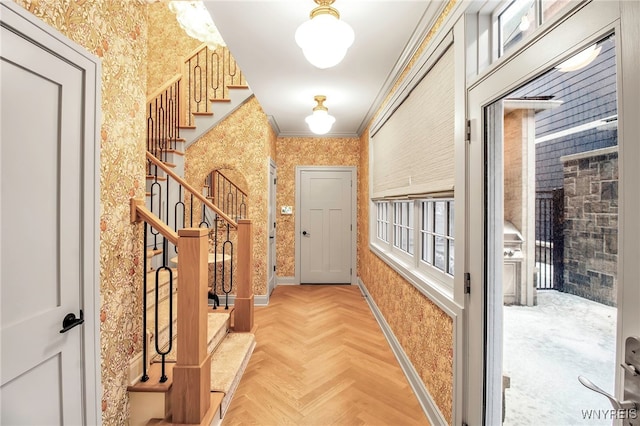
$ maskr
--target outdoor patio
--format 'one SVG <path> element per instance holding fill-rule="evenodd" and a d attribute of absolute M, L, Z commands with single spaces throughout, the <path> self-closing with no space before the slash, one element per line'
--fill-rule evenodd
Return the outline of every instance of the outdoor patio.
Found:
<path fill-rule="evenodd" d="M 583 375 L 605 391 L 613 393 L 615 364 L 616 308 L 597 303 L 580 297 L 552 290 L 537 291 L 537 306 L 504 306 L 504 374 L 510 377 L 510 388 L 505 390 L 506 404 L 505 425 L 565 426 L 572 425 L 612 425 L 611 417 L 604 418 L 604 410 L 610 410 L 611 406 L 605 397 L 587 389 L 578 380 L 578 376 Z M 600 419 L 592 418 L 599 415 Z"/>

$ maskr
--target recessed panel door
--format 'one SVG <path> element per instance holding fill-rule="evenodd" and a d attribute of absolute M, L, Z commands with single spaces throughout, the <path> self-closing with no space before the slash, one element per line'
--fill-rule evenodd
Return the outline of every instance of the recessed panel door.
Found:
<path fill-rule="evenodd" d="M 300 196 L 301 210 L 300 215 L 301 283 L 338 284 L 342 283 L 346 284 L 351 283 L 352 257 L 352 186 L 352 171 L 316 171 L 302 170 L 300 184 Z"/>
<path fill-rule="evenodd" d="M 0 248 L 1 268 L 0 290 L 1 294 L 1 423 L 7 425 L 31 425 L 84 424 L 84 417 L 81 302 L 82 298 L 82 197 L 83 89 L 83 71 L 2 26 L 1 83 L 0 200 L 1 244 Z M 66 332 L 62 320 L 68 315 Z"/>

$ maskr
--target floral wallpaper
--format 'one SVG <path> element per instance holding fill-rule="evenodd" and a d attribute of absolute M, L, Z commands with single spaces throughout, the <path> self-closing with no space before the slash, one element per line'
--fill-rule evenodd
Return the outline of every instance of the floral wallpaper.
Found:
<path fill-rule="evenodd" d="M 295 166 L 358 166 L 359 160 L 359 140 L 355 138 L 293 138 L 289 137 L 276 139 L 276 158 L 278 182 L 276 196 L 276 209 L 279 213 L 280 206 L 295 206 Z M 292 215 L 282 215 L 277 212 L 276 229 L 277 234 L 276 243 L 277 272 L 279 277 L 293 277 L 295 273 L 295 221 L 296 213 L 294 210 Z"/>
<path fill-rule="evenodd" d="M 368 131 L 361 136 L 360 145 L 359 185 L 358 190 L 362 200 L 358 208 L 358 275 L 369 291 L 437 405 L 447 421 L 451 424 L 453 408 L 453 322 L 451 318 L 384 262 L 369 249 L 369 205 L 367 195 L 369 191 L 368 173 L 369 169 L 369 140 Z"/>
<path fill-rule="evenodd" d="M 369 128 L 360 137 L 358 183 L 359 202 L 358 207 L 358 275 L 369 291 L 403 348 L 447 422 L 452 425 L 453 417 L 453 346 L 454 336 L 452 319 L 372 252 L 369 248 L 369 179 Z M 435 33 L 458 0 L 450 0 L 432 30 L 428 34 L 380 108 L 384 107 L 416 62 L 418 57 L 428 46 Z"/>
<path fill-rule="evenodd" d="M 100 288 L 101 306 L 100 311 L 102 406 L 102 420 L 104 425 L 123 425 L 128 420 L 128 404 L 127 387 L 129 362 L 133 354 L 140 350 L 139 333 L 140 328 L 138 297 L 141 288 L 142 266 L 141 227 L 129 223 L 129 197 L 144 197 L 145 106 L 147 71 L 147 6 L 141 1 L 118 0 L 88 1 L 50 0 L 16 0 L 18 4 L 100 58 L 102 62 L 102 100 L 100 194 Z"/>
<path fill-rule="evenodd" d="M 269 156 L 275 135 L 268 123 L 267 118 L 254 96 L 200 139 L 188 147 L 185 154 L 185 180 L 195 187 L 202 187 L 206 176 L 213 170 L 218 169 L 232 170 L 236 175 L 240 174 L 244 179 L 249 200 L 248 205 L 248 216 L 252 221 L 253 227 L 254 255 L 253 290 L 255 295 L 266 295 L 267 284 L 268 198 L 268 190 Z"/>
<path fill-rule="evenodd" d="M 148 54 L 149 60 L 147 64 L 147 95 L 151 94 L 174 76 L 182 71 L 182 64 L 186 56 L 201 45 L 200 41 L 188 36 L 178 23 L 175 14 L 168 9 L 168 1 L 162 1 L 148 5 L 149 32 L 153 35 L 148 38 Z"/>

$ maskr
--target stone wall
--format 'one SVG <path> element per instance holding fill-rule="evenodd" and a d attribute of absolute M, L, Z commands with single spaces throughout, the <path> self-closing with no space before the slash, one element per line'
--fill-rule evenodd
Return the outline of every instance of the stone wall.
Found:
<path fill-rule="evenodd" d="M 617 146 L 563 157 L 565 206 L 564 249 L 564 291 L 592 300 L 612 306 L 616 305 L 618 247 L 618 157 Z"/>

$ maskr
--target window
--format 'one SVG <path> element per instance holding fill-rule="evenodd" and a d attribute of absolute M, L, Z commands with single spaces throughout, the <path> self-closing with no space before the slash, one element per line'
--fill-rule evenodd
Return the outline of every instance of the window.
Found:
<path fill-rule="evenodd" d="M 375 203 L 377 212 L 376 227 L 376 234 L 377 238 L 385 242 L 389 242 L 389 202 L 381 202 L 379 201 Z"/>
<path fill-rule="evenodd" d="M 394 247 L 412 255 L 414 254 L 413 239 L 413 202 L 404 202 L 394 202 L 393 240 Z"/>
<path fill-rule="evenodd" d="M 420 235 L 421 253 L 420 257 L 421 261 L 438 269 L 450 275 L 454 275 L 454 204 L 452 200 L 440 200 L 436 201 L 421 201 L 421 218 Z"/>
<path fill-rule="evenodd" d="M 500 56 L 506 53 L 521 40 L 530 34 L 544 22 L 545 22 L 564 9 L 571 2 L 568 0 L 514 0 L 498 15 Z"/>
<path fill-rule="evenodd" d="M 454 201 L 450 198 L 445 199 L 424 199 L 413 201 L 390 201 L 380 200 L 373 203 L 376 215 L 372 230 L 372 242 L 379 253 L 384 253 L 383 257 L 388 256 L 413 272 L 418 272 L 421 277 L 429 277 L 447 283 L 454 274 L 455 253 L 454 236 Z"/>

